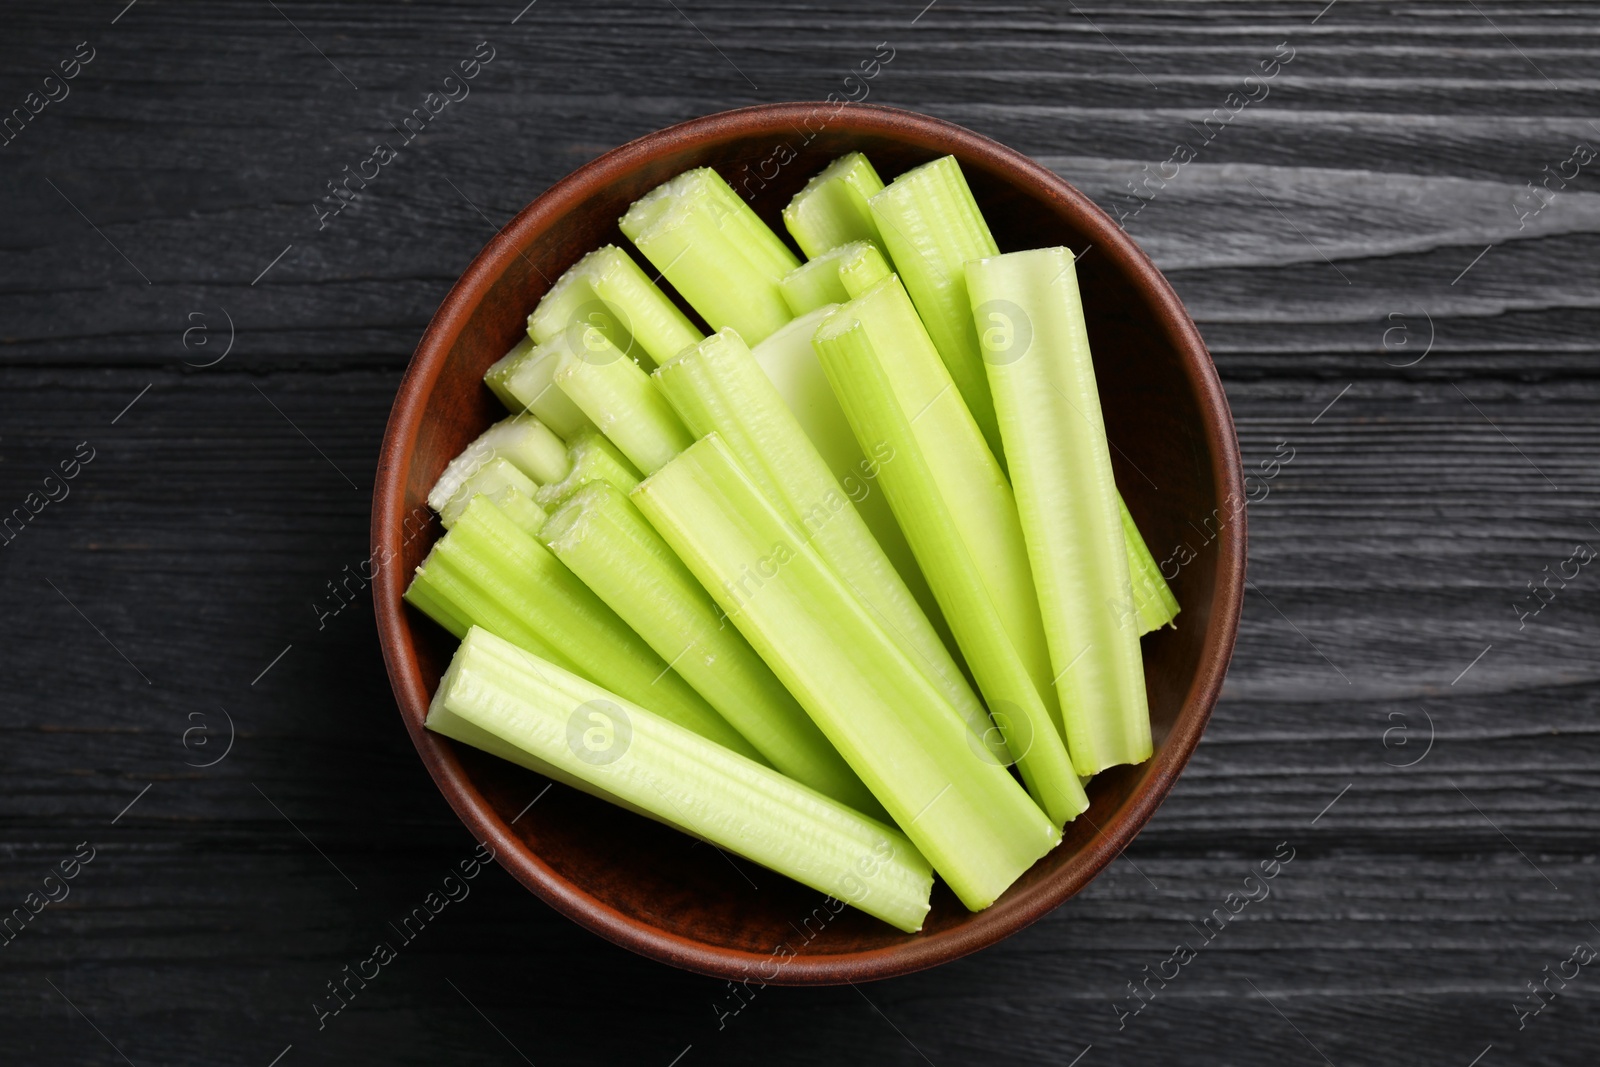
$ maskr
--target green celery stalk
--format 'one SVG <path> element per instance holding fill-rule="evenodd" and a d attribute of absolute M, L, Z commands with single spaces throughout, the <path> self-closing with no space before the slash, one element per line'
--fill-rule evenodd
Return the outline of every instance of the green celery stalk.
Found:
<path fill-rule="evenodd" d="M 938 606 L 881 489 L 876 484 L 879 462 L 866 457 L 829 383 L 810 340 L 816 329 L 836 307 L 828 304 L 799 317 L 749 350 L 842 488 L 851 499 L 864 522 L 947 647 L 954 643 Z"/>
<path fill-rule="evenodd" d="M 827 305 L 841 303 L 850 298 L 838 274 L 838 260 L 854 249 L 855 245 L 842 245 L 805 262 L 783 277 L 779 284 L 782 295 L 792 314 L 801 317 Z M 792 322 L 779 330 L 790 328 Z"/>
<path fill-rule="evenodd" d="M 619 222 L 620 228 L 714 330 L 733 325 L 749 343 L 757 342 L 792 318 L 778 283 L 799 264 L 794 255 L 712 169 L 700 168 L 681 174 L 637 200 Z"/>
<path fill-rule="evenodd" d="M 914 843 L 970 910 L 985 908 L 1059 840 L 1060 833 L 1006 770 L 976 742 L 964 721 L 797 530 L 780 516 L 716 434 L 707 436 L 641 483 L 632 498 Z"/>
<path fill-rule="evenodd" d="M 967 285 L 1003 439 L 1053 668 L 1067 743 L 1078 774 L 1088 776 L 1117 765 L 1142 763 L 1153 751 L 1137 617 L 1123 610 L 1133 599 L 1120 499 L 1116 488 L 1072 252 L 1060 246 L 971 261 L 966 266 Z"/>
<path fill-rule="evenodd" d="M 883 190 L 885 185 L 866 156 L 859 152 L 851 152 L 834 160 L 822 171 L 809 180 L 805 187 L 790 200 L 783 213 L 785 227 L 807 257 L 813 259 L 840 245 L 864 239 L 882 247 L 878 228 L 868 204 L 869 198 Z"/>
<path fill-rule="evenodd" d="M 485 497 L 474 498 L 420 565 L 404 598 L 454 632 L 463 619 L 595 681 L 602 679 L 615 690 L 711 740 L 759 760 L 759 753 L 608 607 L 541 544 L 518 528 Z M 448 609 L 443 616 L 434 612 L 441 603 Z"/>
<path fill-rule="evenodd" d="M 552 377 L 561 349 L 556 345 L 536 345 L 529 336 L 489 368 L 484 377 L 486 383 L 510 410 L 517 413 L 528 411 L 564 440 L 569 441 L 578 434 L 594 428 L 592 423 L 560 389 L 554 386 Z"/>
<path fill-rule="evenodd" d="M 602 480 L 583 487 L 553 514 L 540 536 L 546 546 L 628 624 L 780 772 L 859 811 L 881 816 L 881 808 L 808 716 L 734 627 L 726 626 L 716 604 L 620 489 Z"/>
<path fill-rule="evenodd" d="M 856 241 L 833 248 L 799 266 L 780 281 L 780 289 L 793 315 L 801 316 L 828 304 L 844 302 L 888 274 L 890 270 L 879 248 L 869 241 Z M 850 290 L 853 283 L 857 288 L 857 293 Z"/>
<path fill-rule="evenodd" d="M 558 481 L 566 475 L 568 463 L 565 444 L 532 415 L 523 414 L 509 417 L 491 426 L 450 462 L 428 494 L 427 503 L 436 511 L 441 511 L 466 480 L 492 458 L 504 458 L 537 483 Z"/>
<path fill-rule="evenodd" d="M 810 886 L 910 933 L 920 929 L 929 905 L 932 877 L 928 864 L 905 836 L 761 765 L 711 743 L 663 717 L 477 628 L 461 644 L 434 697 L 433 708 L 444 710 L 623 801 L 714 844 Z"/>
<path fill-rule="evenodd" d="M 527 534 L 535 536 L 546 519 L 546 513 L 535 501 L 537 487 L 530 479 L 504 458 L 493 457 L 465 480 L 439 513 L 442 524 L 449 530 L 474 497 L 481 494 L 487 497 Z"/>
<path fill-rule="evenodd" d="M 852 246 L 852 250 L 840 258 L 837 269 L 843 287 L 850 298 L 855 298 L 892 273 L 890 265 L 876 246 L 867 244 Z"/>
<path fill-rule="evenodd" d="M 1170 589 L 1126 506 L 1120 495 L 1121 519 L 1132 581 L 1133 603 L 1141 635 L 1173 623 L 1180 610 L 1179 603 Z"/>
<path fill-rule="evenodd" d="M 572 439 L 567 450 L 571 464 L 568 475 L 562 481 L 539 487 L 535 497 L 540 506 L 551 512 L 586 484 L 596 481 L 607 481 L 625 493 L 630 491 L 639 481 L 639 473 L 609 440 L 597 432 L 587 432 Z"/>
<path fill-rule="evenodd" d="M 961 717 L 796 529 L 777 513 L 714 433 L 638 484 L 634 501 L 798 701 L 969 910 L 982 910 L 1061 840 L 1061 834 L 1002 765 L 975 739 Z"/>
<path fill-rule="evenodd" d="M 980 736 L 990 725 L 983 708 L 902 576 L 852 504 L 852 498 L 873 493 L 864 476 L 896 460 L 891 449 L 873 446 L 873 464 L 841 486 L 748 347 L 733 330 L 725 329 L 674 357 L 655 371 L 656 381 L 697 438 L 716 432 L 743 469 L 787 523 L 801 531 L 821 558 L 864 605 L 877 622 Z"/>
<path fill-rule="evenodd" d="M 872 213 L 895 267 L 949 373 L 995 457 L 1004 463 L 1001 438 L 967 297 L 964 264 L 969 260 L 995 256 L 1000 253 L 954 156 L 945 156 L 903 173 L 870 200 Z"/>
<path fill-rule="evenodd" d="M 813 343 L 859 441 L 888 441 L 895 459 L 881 467 L 880 482 L 1032 795 L 1059 826 L 1086 809 L 1088 802 L 1062 740 L 1048 649 L 1013 493 L 897 278 L 892 276 L 836 311 L 817 331 Z"/>
<path fill-rule="evenodd" d="M 529 335 L 542 346 L 551 342 L 561 333 L 597 331 L 621 351 L 649 368 L 704 336 L 623 250 L 608 244 L 587 255 L 561 275 L 528 319 Z"/>
<path fill-rule="evenodd" d="M 641 472 L 649 474 L 693 441 L 650 376 L 605 339 L 591 335 L 592 346 L 581 350 L 568 344 L 557 365 L 553 380 Z"/>

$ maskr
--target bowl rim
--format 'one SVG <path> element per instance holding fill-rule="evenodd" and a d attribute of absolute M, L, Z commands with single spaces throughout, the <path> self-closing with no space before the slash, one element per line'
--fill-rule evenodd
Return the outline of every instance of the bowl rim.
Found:
<path fill-rule="evenodd" d="M 992 139 L 946 120 L 883 105 L 792 102 L 755 105 L 692 119 L 631 140 L 576 169 L 530 202 L 481 249 L 436 310 L 408 364 L 387 423 L 375 478 L 371 533 L 374 560 L 400 560 L 406 483 L 429 395 L 480 301 L 536 235 L 582 201 L 597 184 L 608 182 L 665 149 L 683 149 L 768 130 L 792 130 L 821 107 L 835 109 L 828 122 L 891 137 L 913 129 L 946 142 L 951 150 L 981 156 L 1007 170 L 1016 185 L 1063 208 L 1090 233 L 1094 248 L 1111 257 L 1156 310 L 1156 326 L 1166 332 L 1189 381 L 1212 449 L 1212 472 L 1220 499 L 1244 500 L 1241 459 L 1231 414 L 1214 362 L 1180 299 L 1143 250 L 1089 198 L 1043 165 Z M 786 956 L 771 984 L 820 985 L 877 980 L 922 970 L 987 947 L 1031 924 L 1081 890 L 1127 846 L 1162 803 L 1197 745 L 1218 697 L 1235 642 L 1244 591 L 1247 530 L 1242 506 L 1217 533 L 1217 579 L 1210 620 L 1194 678 L 1165 744 L 1155 756 L 1145 786 L 1129 797 L 1066 865 L 1019 897 L 958 927 L 871 950 L 825 955 Z M 569 882 L 523 843 L 478 792 L 451 745 L 420 724 L 430 702 L 401 598 L 406 578 L 396 566 L 377 566 L 373 578 L 375 618 L 385 663 L 402 717 L 425 767 L 458 816 L 514 877 L 557 911 L 604 938 L 657 961 L 714 977 L 745 979 L 775 955 L 711 945 L 676 934 L 618 911 Z"/>

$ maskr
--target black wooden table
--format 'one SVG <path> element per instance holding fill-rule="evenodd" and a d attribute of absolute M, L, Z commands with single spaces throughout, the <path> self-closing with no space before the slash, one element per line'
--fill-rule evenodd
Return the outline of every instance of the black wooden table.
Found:
<path fill-rule="evenodd" d="M 913 1063 L 1590 1065 L 1600 1041 L 1596 736 L 1599 545 L 1600 20 L 1593 5 L 1557 2 L 984 4 L 946 0 L 805 7 L 722 0 L 385 4 L 98 2 L 6 5 L 0 33 L 4 235 L 0 370 L 0 652 L 5 668 L 0 764 L 0 910 L 54 898 L 0 938 L 0 1064 L 101 1064 Z M 425 323 L 456 276 L 495 229 L 554 180 L 608 148 L 669 123 L 737 105 L 833 93 L 918 109 L 974 127 L 1042 160 L 1115 212 L 1167 273 L 1201 326 L 1228 388 L 1252 485 L 1250 590 L 1234 664 L 1205 741 L 1168 802 L 1134 845 L 1079 897 L 1003 945 L 934 972 L 860 988 L 763 991 L 735 1015 L 721 983 L 666 969 L 583 933 L 493 867 L 342 1012 L 319 1025 L 313 1005 L 473 844 L 424 772 L 396 716 L 365 596 L 333 596 L 363 562 L 376 449 L 396 384 Z M 481 75 L 337 215 L 321 198 L 466 58 Z M 884 47 L 893 57 L 864 88 L 845 78 Z M 1263 891 L 1245 877 L 1273 856 L 1292 857 Z"/>

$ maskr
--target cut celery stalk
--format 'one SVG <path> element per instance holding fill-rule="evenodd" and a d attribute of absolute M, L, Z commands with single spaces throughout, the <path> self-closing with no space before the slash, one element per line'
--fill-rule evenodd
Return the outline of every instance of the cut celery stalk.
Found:
<path fill-rule="evenodd" d="M 1128 612 L 1132 590 L 1120 499 L 1116 488 L 1072 252 L 1058 246 L 968 262 L 967 289 L 974 312 L 1048 644 L 1067 744 L 1077 773 L 1090 776 L 1115 765 L 1142 763 L 1153 751 L 1136 612 Z"/>
<path fill-rule="evenodd" d="M 559 481 L 567 472 L 566 446 L 534 416 L 523 414 L 510 417 L 492 425 L 450 462 L 428 494 L 427 503 L 436 511 L 442 511 L 464 482 L 493 457 L 504 458 L 534 481 L 540 483 Z"/>
<path fill-rule="evenodd" d="M 564 768 L 548 762 L 481 728 L 435 701 L 430 707 L 424 725 L 431 731 L 531 770 L 555 781 L 669 826 L 676 825 L 646 809 L 610 794 L 602 788 L 572 774 Z M 463 629 L 462 637 L 469 631 L 469 627 Z"/>
<path fill-rule="evenodd" d="M 535 345 L 531 337 L 526 339 L 488 369 L 484 380 L 510 410 L 516 412 L 528 411 L 564 440 L 569 441 L 579 433 L 594 428 L 592 423 L 562 391 L 553 384 L 552 377 L 561 349 L 556 345 Z"/>
<path fill-rule="evenodd" d="M 879 248 L 869 241 L 856 241 L 836 247 L 806 262 L 783 278 L 780 287 L 791 311 L 798 317 L 830 303 L 843 303 L 888 274 L 890 270 Z"/>
<path fill-rule="evenodd" d="M 969 260 L 996 256 L 999 251 L 954 156 L 945 156 L 903 173 L 869 202 L 886 248 L 936 348 L 995 457 L 1004 464 L 1002 444 L 966 290 L 964 264 Z"/>
<path fill-rule="evenodd" d="M 591 431 L 577 436 L 571 442 L 568 449 L 571 465 L 568 475 L 562 481 L 539 487 L 534 499 L 548 511 L 553 511 L 584 486 L 595 481 L 607 481 L 626 494 L 639 482 L 638 472 L 609 440 L 597 432 Z"/>
<path fill-rule="evenodd" d="M 946 646 L 954 644 L 939 608 L 876 479 L 880 461 L 868 459 L 860 446 L 818 360 L 810 338 L 835 305 L 827 305 L 801 316 L 750 349 L 753 355 L 858 512 Z"/>
<path fill-rule="evenodd" d="M 449 529 L 474 496 L 481 494 L 487 497 L 526 533 L 535 535 L 546 519 L 546 513 L 535 501 L 536 485 L 505 458 L 494 457 L 466 479 L 440 512 L 441 523 Z"/>
<path fill-rule="evenodd" d="M 711 740 L 759 760 L 759 753 L 639 637 L 538 541 L 521 531 L 486 498 L 476 496 L 458 518 L 449 532 L 432 547 L 405 594 L 407 600 L 451 629 L 465 620 L 596 681 L 603 680 L 615 690 Z M 433 612 L 441 602 L 449 611 L 443 618 Z"/>
<path fill-rule="evenodd" d="M 842 286 L 850 298 L 855 298 L 892 273 L 890 266 L 878 248 L 870 244 L 851 245 L 851 251 L 840 257 L 837 267 Z"/>
<path fill-rule="evenodd" d="M 797 699 L 903 830 L 969 909 L 985 908 L 1060 839 L 1060 833 L 1003 767 L 978 745 L 963 720 L 792 525 L 786 522 L 744 472 L 719 436 L 712 433 L 641 483 L 632 496 L 644 513 Z"/>
<path fill-rule="evenodd" d="M 556 383 L 643 474 L 652 472 L 693 441 L 649 375 L 603 338 L 595 337 L 592 347 L 579 350 L 568 344 L 553 375 Z"/>
<path fill-rule="evenodd" d="M 865 239 L 881 247 L 882 242 L 868 203 L 868 199 L 885 188 L 883 182 L 864 154 L 851 152 L 834 160 L 822 171 L 809 180 L 805 187 L 793 197 L 782 213 L 785 227 L 807 257 L 813 259 L 840 245 Z"/>
<path fill-rule="evenodd" d="M 778 285 L 782 278 L 799 265 L 795 256 L 713 170 L 700 168 L 683 173 L 637 200 L 619 222 L 620 228 L 714 330 L 733 325 L 750 344 L 757 342 L 792 318 Z"/>
<path fill-rule="evenodd" d="M 859 599 L 882 628 L 980 736 L 988 729 L 987 715 L 901 575 L 850 501 L 861 492 L 871 494 L 877 487 L 861 479 L 874 469 L 864 470 L 843 486 L 835 477 L 749 349 L 734 330 L 722 330 L 663 364 L 654 376 L 696 437 L 716 432 L 750 478 L 787 523 L 799 530 L 825 563 Z M 896 461 L 892 449 L 873 447 L 873 462 L 879 469 Z"/>
<path fill-rule="evenodd" d="M 1180 610 L 1179 603 L 1170 589 L 1126 506 L 1119 494 L 1119 502 L 1132 583 L 1133 603 L 1141 635 L 1173 623 Z"/>
<path fill-rule="evenodd" d="M 818 330 L 813 342 L 859 441 L 888 441 L 895 458 L 880 469 L 881 484 L 1031 793 L 1059 826 L 1089 806 L 1062 740 L 1046 641 L 1014 496 L 897 278 L 892 276 L 836 311 Z"/>
<path fill-rule="evenodd" d="M 586 486 L 554 513 L 540 536 L 545 545 L 646 641 L 780 772 L 861 812 L 882 816 L 880 806 L 790 694 L 734 627 L 727 627 L 715 603 L 622 491 L 603 480 Z"/>
<path fill-rule="evenodd" d="M 844 245 L 833 249 L 800 265 L 781 279 L 780 290 L 792 314 L 799 317 L 831 304 L 844 303 L 849 297 L 838 274 L 838 260 L 854 249 L 855 245 Z M 793 326 L 792 322 L 779 330 Z"/>
<path fill-rule="evenodd" d="M 524 336 L 500 359 L 490 366 L 484 376 L 485 383 L 510 412 L 516 414 L 526 410 L 527 405 L 506 388 L 506 378 L 511 367 L 534 348 L 535 343 L 531 337 Z"/>
<path fill-rule="evenodd" d="M 528 318 L 528 332 L 539 345 L 547 344 L 564 332 L 597 332 L 627 355 L 650 367 L 664 360 L 704 336 L 625 252 L 611 244 L 588 254 L 561 276 Z"/>
<path fill-rule="evenodd" d="M 461 644 L 434 697 L 433 705 L 625 801 L 716 845 L 776 871 L 911 933 L 919 929 L 929 908 L 931 869 L 905 836 L 763 766 L 710 743 L 670 721 L 552 663 L 545 662 L 477 628 Z"/>

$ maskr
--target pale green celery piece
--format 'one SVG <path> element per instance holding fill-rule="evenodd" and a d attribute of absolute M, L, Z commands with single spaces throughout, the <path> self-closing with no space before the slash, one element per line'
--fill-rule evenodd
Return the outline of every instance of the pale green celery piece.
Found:
<path fill-rule="evenodd" d="M 608 793 L 602 788 L 574 775 L 564 768 L 548 762 L 481 728 L 435 701 L 430 707 L 424 724 L 427 728 L 436 733 L 531 770 L 552 780 L 667 825 L 675 825 L 652 812 Z M 461 636 L 465 636 L 469 629 L 464 627 Z"/>
<path fill-rule="evenodd" d="M 968 295 L 972 303 L 1050 653 L 1067 744 L 1077 773 L 1090 776 L 1115 765 L 1143 763 L 1153 751 L 1139 635 L 1123 524 L 1072 252 L 1057 246 L 973 261 L 966 265 Z"/>
<path fill-rule="evenodd" d="M 621 490 L 603 481 L 585 486 L 554 513 L 542 533 L 544 544 L 624 620 L 780 772 L 861 812 L 886 817 L 879 805 L 808 716 L 734 627 L 727 626 L 716 604 Z"/>
<path fill-rule="evenodd" d="M 632 498 L 922 853 L 970 910 L 985 908 L 1059 840 L 1061 834 L 1004 767 L 977 742 L 964 721 L 795 528 L 780 516 L 715 433 L 701 440 L 638 486 Z"/>
<path fill-rule="evenodd" d="M 485 497 L 473 498 L 447 534 L 434 544 L 405 594 L 407 600 L 452 630 L 465 620 L 596 681 L 602 679 L 615 690 L 711 740 L 759 760 L 759 753 L 608 607 L 539 542 L 519 529 Z M 434 611 L 442 605 L 449 612 L 442 617 Z"/>
<path fill-rule="evenodd" d="M 629 357 L 650 366 L 665 360 L 682 348 L 699 340 L 703 335 L 624 250 L 608 244 L 587 255 L 561 275 L 528 319 L 528 332 L 539 345 L 546 345 L 564 332 L 598 332 Z"/>
<path fill-rule="evenodd" d="M 638 471 L 607 438 L 594 430 L 575 437 L 569 445 L 570 470 L 565 480 L 538 488 L 535 499 L 546 511 L 553 511 L 584 486 L 595 481 L 607 481 L 626 494 L 640 481 Z"/>
<path fill-rule="evenodd" d="M 485 383 L 511 413 L 516 414 L 526 410 L 527 404 L 516 397 L 506 386 L 506 379 L 511 368 L 523 357 L 533 349 L 535 343 L 531 337 L 524 336 L 500 359 L 490 366 L 484 376 Z"/>
<path fill-rule="evenodd" d="M 466 479 L 440 512 L 441 522 L 448 530 L 475 495 L 485 495 L 515 522 L 526 534 L 535 535 L 547 517 L 544 511 L 535 501 L 537 486 L 510 462 L 495 456 Z"/>
<path fill-rule="evenodd" d="M 879 480 L 1033 797 L 1060 826 L 1089 806 L 1061 736 L 1049 653 L 1013 493 L 896 277 L 892 276 L 836 311 L 818 330 L 813 342 L 859 441 L 887 441 L 895 459 L 882 465 Z"/>
<path fill-rule="evenodd" d="M 460 646 L 434 697 L 432 704 L 631 806 L 853 906 L 909 933 L 919 930 L 928 909 L 933 872 L 906 836 L 766 767 L 732 753 L 602 687 L 504 642 L 486 631 L 474 629 Z"/>
<path fill-rule="evenodd" d="M 442 511 L 464 482 L 493 458 L 504 458 L 536 483 L 557 482 L 566 475 L 568 467 L 566 445 L 534 416 L 522 414 L 509 417 L 491 426 L 450 462 L 428 494 L 427 503 L 436 511 Z"/>
<path fill-rule="evenodd" d="M 843 303 L 891 272 L 879 248 L 870 242 L 858 241 L 838 246 L 806 262 L 784 277 L 780 284 L 785 299 L 794 314 L 799 317 L 829 303 Z"/>
<path fill-rule="evenodd" d="M 953 646 L 953 637 L 877 481 L 879 461 L 869 460 L 859 444 L 823 370 L 811 342 L 815 330 L 837 305 L 825 305 L 794 320 L 750 350 L 755 358 L 856 509 L 946 646 Z"/>
<path fill-rule="evenodd" d="M 557 386 L 567 394 L 640 472 L 649 474 L 693 441 L 650 376 L 602 337 L 594 346 L 577 350 L 569 343 L 558 362 L 554 377 Z"/>
<path fill-rule="evenodd" d="M 1120 495 L 1121 515 L 1132 582 L 1133 602 L 1141 635 L 1173 623 L 1180 610 L 1179 603 L 1170 589 L 1125 504 Z"/>
<path fill-rule="evenodd" d="M 864 154 L 852 152 L 834 160 L 790 200 L 783 213 L 785 227 L 807 257 L 813 259 L 840 245 L 865 239 L 881 246 L 879 231 L 868 205 L 868 199 L 885 188 L 883 182 Z"/>
<path fill-rule="evenodd" d="M 851 246 L 846 245 L 831 250 L 802 264 L 781 279 L 780 288 L 785 301 L 794 316 L 804 316 L 824 306 L 843 302 L 849 298 L 838 273 L 838 261 Z M 788 329 L 792 322 L 781 329 Z"/>
<path fill-rule="evenodd" d="M 733 325 L 749 343 L 757 343 L 792 317 L 778 284 L 797 265 L 799 261 L 713 170 L 703 167 L 683 173 L 637 200 L 619 222 L 620 228 L 714 330 Z"/>
<path fill-rule="evenodd" d="M 952 379 L 996 458 L 1004 465 L 1002 444 L 966 290 L 964 266 L 967 261 L 995 256 L 999 251 L 954 156 L 945 156 L 903 173 L 870 200 L 870 206 L 894 265 Z"/>
<path fill-rule="evenodd" d="M 513 412 L 528 411 L 564 440 L 569 442 L 578 434 L 594 428 L 592 423 L 562 391 L 553 385 L 552 376 L 562 348 L 558 345 L 535 345 L 530 336 L 489 368 L 485 375 L 485 382 Z"/>
<path fill-rule="evenodd" d="M 899 571 L 865 523 L 851 500 L 882 493 L 869 477 L 896 458 L 886 447 L 873 449 L 873 459 L 842 481 L 837 479 L 758 362 L 735 331 L 723 330 L 659 367 L 654 377 L 696 438 L 715 431 L 784 520 L 799 530 L 823 559 L 980 737 L 990 726 L 983 708 Z"/>
<path fill-rule="evenodd" d="M 841 283 L 849 297 L 853 299 L 893 273 L 886 259 L 876 246 L 869 244 L 854 245 L 838 262 L 838 271 Z"/>

